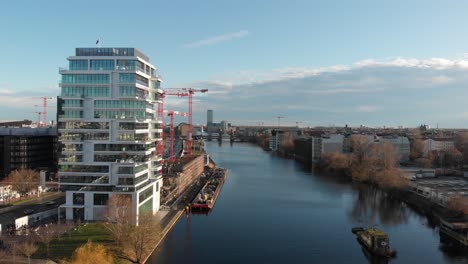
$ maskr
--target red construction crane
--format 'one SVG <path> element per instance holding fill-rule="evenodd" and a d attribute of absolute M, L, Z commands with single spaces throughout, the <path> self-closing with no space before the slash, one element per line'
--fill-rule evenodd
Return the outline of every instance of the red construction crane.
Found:
<path fill-rule="evenodd" d="M 43 99 L 43 110 L 42 112 L 43 116 L 43 120 L 44 126 L 47 126 L 47 100 L 52 99 L 52 97 L 42 96 L 44 97 L 32 97 L 35 98 L 39 98 Z"/>
<path fill-rule="evenodd" d="M 193 127 L 192 118 L 193 114 L 192 109 L 192 97 L 195 92 L 199 92 L 204 93 L 208 92 L 208 89 L 204 89 L 182 88 L 167 88 L 165 89 L 164 90 L 164 95 L 168 95 L 182 97 L 186 97 L 186 95 L 189 99 L 189 106 L 188 119 L 189 127 L 188 136 L 187 153 L 190 157 L 192 154 L 192 143 L 193 145 L 192 137 L 192 133 Z"/>
<path fill-rule="evenodd" d="M 174 162 L 174 141 L 174 115 L 188 116 L 187 115 L 187 113 L 175 111 L 167 111 L 168 115 L 169 116 L 171 121 L 170 134 L 170 155 L 169 160 L 170 162 Z"/>

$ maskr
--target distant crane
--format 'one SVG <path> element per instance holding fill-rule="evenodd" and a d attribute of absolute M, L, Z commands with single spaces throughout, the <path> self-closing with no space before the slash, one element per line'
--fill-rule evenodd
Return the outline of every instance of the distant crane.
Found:
<path fill-rule="evenodd" d="M 52 99 L 52 97 L 42 96 L 44 97 L 32 97 L 35 98 L 41 98 L 43 101 L 43 112 L 42 110 L 43 118 L 43 122 L 44 126 L 47 126 L 47 100 Z"/>
<path fill-rule="evenodd" d="M 192 155 L 192 146 L 193 142 L 192 135 L 193 126 L 192 119 L 193 114 L 192 107 L 193 102 L 192 101 L 193 94 L 196 92 L 204 93 L 208 92 L 208 89 L 204 89 L 182 88 L 166 88 L 165 90 L 164 88 L 164 93 L 163 98 L 167 95 L 182 97 L 187 97 L 189 98 L 189 102 L 188 123 L 189 123 L 188 134 L 187 154 L 190 156 Z M 160 111 L 158 107 L 158 116 Z"/>
<path fill-rule="evenodd" d="M 39 115 L 38 116 L 37 127 L 40 127 L 41 125 L 41 116 L 42 112 L 34 112 Z"/>
<path fill-rule="evenodd" d="M 174 116 L 176 115 L 187 116 L 187 113 L 183 112 L 173 111 L 167 111 L 168 116 L 169 116 L 171 121 L 170 132 L 170 155 L 169 160 L 170 162 L 174 162 L 174 140 Z"/>
<path fill-rule="evenodd" d="M 285 117 L 283 116 L 278 116 L 276 117 L 278 120 L 278 130 L 280 126 L 280 119 Z"/>

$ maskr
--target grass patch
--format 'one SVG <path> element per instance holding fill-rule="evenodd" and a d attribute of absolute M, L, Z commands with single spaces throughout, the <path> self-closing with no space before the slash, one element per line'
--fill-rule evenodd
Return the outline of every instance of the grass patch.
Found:
<path fill-rule="evenodd" d="M 86 243 L 89 239 L 93 242 L 102 244 L 109 249 L 113 246 L 113 241 L 111 236 L 107 229 L 100 223 L 86 223 L 88 224 L 83 224 L 78 227 L 69 234 L 65 234 L 58 239 L 53 240 L 50 244 L 50 254 L 48 258 L 56 261 L 68 258 L 72 256 L 75 249 Z M 33 258 L 47 259 L 47 253 L 45 244 L 40 244 L 39 250 L 34 254 Z"/>
<path fill-rule="evenodd" d="M 49 196 L 55 195 L 55 193 L 45 193 L 40 196 L 41 197 L 33 196 L 23 199 L 9 203 L 12 205 L 20 205 L 25 203 L 29 203 L 29 202 L 37 200 L 39 201 L 39 199 L 48 197 Z"/>

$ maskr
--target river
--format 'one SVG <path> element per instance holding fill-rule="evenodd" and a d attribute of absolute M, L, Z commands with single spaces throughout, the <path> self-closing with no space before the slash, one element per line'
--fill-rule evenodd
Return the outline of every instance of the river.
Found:
<path fill-rule="evenodd" d="M 399 251 L 397 256 L 388 263 L 467 263 L 467 257 L 450 255 L 439 248 L 438 228 L 432 228 L 426 217 L 420 215 L 400 202 L 373 188 L 349 183 L 335 176 L 325 176 L 304 170 L 300 163 L 273 155 L 254 145 L 224 142 L 221 146 L 216 142 L 207 142 L 206 148 L 217 165 L 228 168 L 230 173 L 214 208 L 209 215 L 193 215 L 189 218 L 181 218 L 174 228 L 154 253 L 148 263 L 350 263 L 386 263 L 367 258 L 351 231 L 354 226 L 377 226 L 389 234 L 391 247 Z"/>

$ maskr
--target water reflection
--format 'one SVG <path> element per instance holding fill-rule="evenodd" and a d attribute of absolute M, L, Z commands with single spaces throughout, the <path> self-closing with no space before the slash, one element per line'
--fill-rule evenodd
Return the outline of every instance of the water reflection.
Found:
<path fill-rule="evenodd" d="M 407 223 L 409 216 L 409 210 L 404 203 L 396 199 L 392 199 L 389 194 L 372 186 L 361 184 L 354 184 L 353 189 L 357 191 L 357 195 L 350 213 L 350 217 L 356 222 L 362 223 L 366 227 L 371 227 L 375 225 L 381 225 L 385 226 L 392 225 L 397 225 Z"/>

